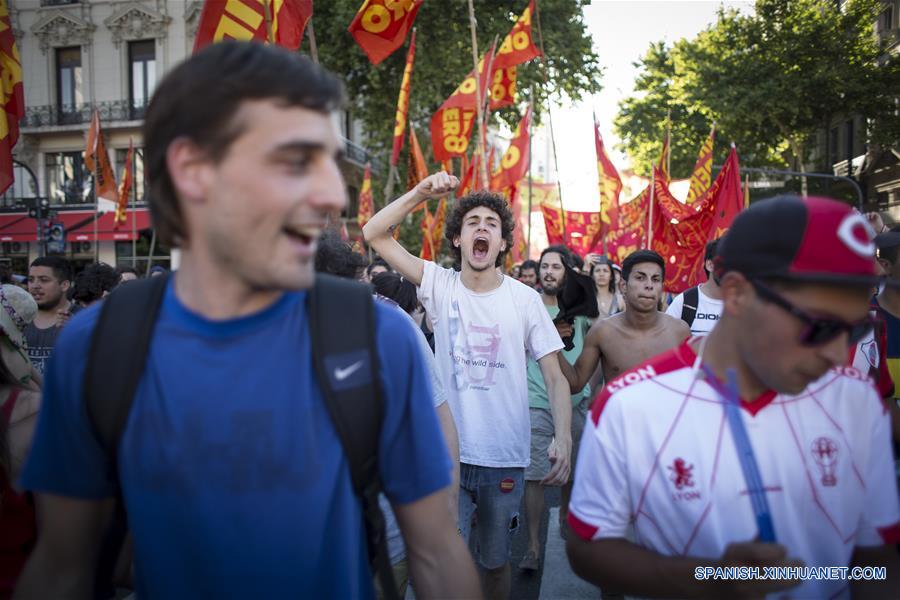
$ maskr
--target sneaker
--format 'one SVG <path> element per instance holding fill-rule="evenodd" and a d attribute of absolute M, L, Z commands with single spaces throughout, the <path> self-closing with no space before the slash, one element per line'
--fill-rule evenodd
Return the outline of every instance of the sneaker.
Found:
<path fill-rule="evenodd" d="M 528 551 L 523 558 L 519 565 L 519 570 L 537 571 L 540 567 L 540 561 L 536 554 L 532 551 Z"/>

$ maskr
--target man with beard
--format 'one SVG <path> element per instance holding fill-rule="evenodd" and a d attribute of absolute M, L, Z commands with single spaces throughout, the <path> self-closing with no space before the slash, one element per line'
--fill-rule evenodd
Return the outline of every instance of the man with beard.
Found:
<path fill-rule="evenodd" d="M 658 354 L 675 347 L 689 337 L 690 329 L 687 324 L 658 310 L 665 273 L 665 262 L 659 254 L 650 250 L 638 250 L 627 257 L 623 262 L 620 286 L 626 303 L 626 310 L 609 318 L 596 321 L 585 339 L 584 348 L 573 367 L 561 354 L 560 364 L 573 394 L 581 390 L 601 363 L 604 379 L 608 383 L 624 372 Z M 563 338 L 571 334 L 571 327 L 563 324 L 557 324 Z"/>
<path fill-rule="evenodd" d="M 367 242 L 402 276 L 419 286 L 419 297 L 435 330 L 437 362 L 459 434 L 460 462 L 459 528 L 468 541 L 473 513 L 477 504 L 479 560 L 485 570 L 485 593 L 489 598 L 508 599 L 510 586 L 510 537 L 518 529 L 518 513 L 524 486 L 524 471 L 529 462 L 530 427 L 525 353 L 537 361 L 547 387 L 555 437 L 547 452 L 553 465 L 542 483 L 561 486 L 569 479 L 571 439 L 571 406 L 566 384 L 555 355 L 563 345 L 537 292 L 503 274 L 498 269 L 511 245 L 514 221 L 504 198 L 481 191 L 461 198 L 447 220 L 445 233 L 461 271 L 446 269 L 408 253 L 391 235 L 391 231 L 421 202 L 446 195 L 459 185 L 457 178 L 442 172 L 433 174 L 372 217 L 363 230 Z"/>
<path fill-rule="evenodd" d="M 25 333 L 28 349 L 29 358 L 39 373 L 44 373 L 46 363 L 50 356 L 61 328 L 69 316 L 70 303 L 66 297 L 72 282 L 71 267 L 64 258 L 53 256 L 35 258 L 30 267 L 28 279 L 28 289 L 38 306 L 38 313 L 32 323 L 27 326 Z"/>
<path fill-rule="evenodd" d="M 545 503 L 543 481 L 550 469 L 547 452 L 554 435 L 553 421 L 546 386 L 538 364 L 530 358 L 527 364 L 529 407 L 531 423 L 531 461 L 525 472 L 525 510 L 528 537 L 527 550 L 518 568 L 525 570 L 539 570 L 541 553 L 539 530 Z M 558 297 L 566 280 L 566 267 L 571 268 L 569 250 L 563 246 L 555 245 L 547 248 L 542 252 L 539 263 L 541 298 L 551 319 L 556 318 L 560 311 Z M 572 460 L 573 470 L 576 460 L 577 450 L 585 422 L 589 389 L 585 388 L 571 397 L 572 407 L 572 439 L 573 447 Z M 561 351 L 567 360 L 575 361 L 581 352 L 585 336 L 591 324 L 587 317 L 579 316 L 574 319 L 573 349 Z M 561 532 L 567 530 L 568 504 L 572 488 L 571 479 L 562 486 L 559 519 Z"/>

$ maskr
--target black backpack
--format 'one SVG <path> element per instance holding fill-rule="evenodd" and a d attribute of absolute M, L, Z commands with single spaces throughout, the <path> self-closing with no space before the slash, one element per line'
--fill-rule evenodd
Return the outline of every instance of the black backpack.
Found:
<path fill-rule="evenodd" d="M 328 410 L 349 463 L 353 486 L 362 503 L 370 565 L 377 574 L 385 599 L 396 600 L 398 596 L 387 549 L 384 518 L 377 499 L 382 487 L 377 464 L 378 444 L 383 416 L 383 402 L 375 337 L 374 305 L 370 288 L 354 281 L 317 273 L 315 284 L 307 296 L 315 372 Z M 84 394 L 88 416 L 98 440 L 106 453 L 111 474 L 117 480 L 117 450 L 145 364 L 155 325 L 169 277 L 158 276 L 120 286 L 105 299 L 92 338 L 84 382 Z M 336 389 L 326 367 L 330 358 L 359 352 L 367 352 L 374 384 Z M 127 528 L 127 516 L 120 496 L 113 525 L 104 541 L 96 582 L 98 590 L 108 589 Z M 122 335 L 131 330 L 134 335 Z"/>
<path fill-rule="evenodd" d="M 699 303 L 699 287 L 695 286 L 695 287 L 690 288 L 683 293 L 683 304 L 682 308 L 681 319 L 691 327 L 696 317 Z"/>

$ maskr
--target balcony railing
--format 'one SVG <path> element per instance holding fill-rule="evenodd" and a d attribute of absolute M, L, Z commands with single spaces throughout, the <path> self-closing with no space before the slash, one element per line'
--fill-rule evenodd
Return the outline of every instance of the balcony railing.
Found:
<path fill-rule="evenodd" d="M 34 106 L 26 108 L 26 113 L 21 125 L 26 128 L 30 127 L 34 128 L 55 126 L 78 125 L 89 123 L 95 108 L 99 111 L 101 121 L 105 123 L 120 121 L 129 121 L 142 120 L 146 112 L 146 102 L 136 103 L 126 100 L 103 102 L 93 104 L 65 105 L 60 106 L 54 105 Z"/>

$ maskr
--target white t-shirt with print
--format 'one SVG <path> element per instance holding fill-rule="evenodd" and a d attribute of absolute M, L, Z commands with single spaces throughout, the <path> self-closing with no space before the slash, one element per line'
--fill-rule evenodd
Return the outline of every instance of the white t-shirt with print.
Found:
<path fill-rule="evenodd" d="M 704 293 L 701 285 L 698 289 L 698 303 L 696 315 L 691 326 L 690 324 L 692 336 L 706 335 L 711 331 L 717 322 L 722 312 L 722 301 L 710 297 Z M 682 293 L 675 297 L 666 311 L 667 314 L 677 319 L 681 319 L 684 302 L 684 294 Z"/>
<path fill-rule="evenodd" d="M 476 293 L 465 287 L 458 272 L 440 267 L 432 262 L 425 262 L 423 281 L 417 292 L 435 331 L 436 360 L 450 407 L 458 430 L 461 462 L 485 467 L 526 467 L 530 460 L 530 424 L 526 369 L 528 355 L 537 360 L 562 348 L 563 344 L 537 292 L 512 278 L 506 277 L 498 288 L 486 293 Z"/>

